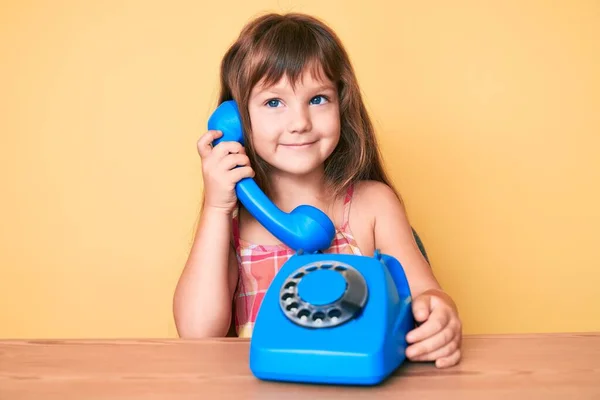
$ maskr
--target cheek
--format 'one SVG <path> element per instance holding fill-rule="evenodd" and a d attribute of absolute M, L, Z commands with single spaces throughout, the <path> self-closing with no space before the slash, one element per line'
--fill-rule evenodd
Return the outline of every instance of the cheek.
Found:
<path fill-rule="evenodd" d="M 259 156 L 264 159 L 268 158 L 269 154 L 273 153 L 276 146 L 278 136 L 275 128 L 273 124 L 269 123 L 266 119 L 257 118 L 251 121 L 252 127 L 252 140 L 254 149 Z"/>
<path fill-rule="evenodd" d="M 328 122 L 327 137 L 329 144 L 329 156 L 333 152 L 339 143 L 341 136 L 341 124 L 339 119 L 336 115 L 336 117 L 330 118 Z"/>
<path fill-rule="evenodd" d="M 272 124 L 265 123 L 261 124 L 262 123 L 252 124 L 252 134 L 254 142 L 258 142 L 263 145 L 267 145 L 276 142 L 278 135 L 277 131 Z"/>
<path fill-rule="evenodd" d="M 327 114 L 320 117 L 319 126 L 321 126 L 322 132 L 327 138 L 337 141 L 340 135 L 341 131 L 340 121 L 338 116 L 334 114 Z"/>

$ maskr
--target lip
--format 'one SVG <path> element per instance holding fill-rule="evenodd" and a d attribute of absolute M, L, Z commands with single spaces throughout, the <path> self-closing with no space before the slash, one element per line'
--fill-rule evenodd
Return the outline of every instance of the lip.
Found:
<path fill-rule="evenodd" d="M 307 147 L 315 143 L 316 143 L 316 141 L 312 141 L 312 142 L 299 143 L 295 144 L 281 144 L 282 146 L 296 148 L 300 148 Z"/>

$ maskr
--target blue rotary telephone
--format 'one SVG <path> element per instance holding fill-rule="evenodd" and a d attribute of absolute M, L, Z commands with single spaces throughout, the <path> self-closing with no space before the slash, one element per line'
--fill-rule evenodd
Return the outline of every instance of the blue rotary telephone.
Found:
<path fill-rule="evenodd" d="M 343 254 L 324 254 L 320 252 L 329 247 L 335 235 L 335 227 L 326 214 L 313 206 L 301 205 L 289 213 L 282 212 L 263 193 L 252 178 L 244 178 L 236 184 L 236 193 L 241 203 L 272 234 L 296 252 L 280 269 L 266 293 L 259 310 L 250 344 L 250 369 L 257 378 L 265 380 L 350 385 L 373 385 L 382 382 L 405 361 L 406 335 L 414 326 L 411 304 L 412 300 L 409 286 L 402 266 L 394 257 L 376 251 L 372 257 Z M 234 101 L 226 101 L 215 110 L 208 122 L 208 130 L 220 130 L 224 134 L 212 144 L 216 145 L 221 141 L 237 141 L 244 144 L 243 132 L 238 108 Z"/>

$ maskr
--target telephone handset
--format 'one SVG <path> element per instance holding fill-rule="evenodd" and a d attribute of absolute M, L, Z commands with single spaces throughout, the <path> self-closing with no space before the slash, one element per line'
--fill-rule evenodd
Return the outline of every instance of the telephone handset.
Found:
<path fill-rule="evenodd" d="M 237 183 L 235 188 L 237 197 L 251 215 L 272 234 L 286 245 L 294 250 L 309 253 L 313 253 L 327 249 L 330 245 L 335 235 L 335 228 L 332 222 L 326 214 L 317 208 L 309 205 L 300 205 L 288 213 L 281 210 L 267 197 L 252 178 L 244 178 Z M 244 140 L 240 114 L 236 102 L 231 100 L 223 102 L 213 113 L 208 121 L 208 130 L 220 130 L 224 134 L 213 142 L 213 147 L 222 141 L 236 141 L 244 145 Z"/>

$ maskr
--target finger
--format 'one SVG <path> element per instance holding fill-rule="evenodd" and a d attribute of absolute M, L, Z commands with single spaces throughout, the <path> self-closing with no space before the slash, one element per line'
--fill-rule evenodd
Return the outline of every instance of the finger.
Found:
<path fill-rule="evenodd" d="M 212 150 L 212 142 L 216 139 L 222 136 L 222 131 L 213 130 L 208 131 L 200 137 L 197 143 L 197 147 L 199 155 L 203 158 L 209 155 Z"/>
<path fill-rule="evenodd" d="M 414 355 L 423 348 L 418 348 L 419 345 L 415 345 L 407 349 L 407 357 L 414 361 L 434 361 L 440 358 L 447 357 L 456 351 L 460 346 L 456 333 L 447 333 L 447 335 L 452 335 L 449 340 L 445 337 L 440 339 L 436 339 L 442 332 L 429 340 L 435 339 L 440 341 L 432 344 L 430 348 L 424 351 L 420 354 Z M 424 341 L 424 345 L 428 346 Z"/>
<path fill-rule="evenodd" d="M 435 364 L 437 368 L 447 368 L 455 365 L 459 363 L 462 356 L 462 352 L 461 352 L 460 348 L 450 355 L 449 356 L 440 358 L 436 360 Z"/>
<path fill-rule="evenodd" d="M 226 170 L 230 170 L 236 167 L 241 166 L 245 166 L 250 165 L 250 161 L 248 157 L 244 154 L 231 154 L 223 158 L 222 162 L 220 163 L 219 167 Z"/>
<path fill-rule="evenodd" d="M 247 166 L 233 169 L 229 172 L 229 176 L 231 180 L 235 183 L 239 182 L 241 179 L 246 178 L 252 178 L 256 175 L 254 171 L 251 167 Z"/>
<path fill-rule="evenodd" d="M 229 154 L 234 154 L 245 153 L 243 146 L 239 142 L 231 141 L 224 141 L 215 146 L 213 150 L 215 157 L 220 159 L 224 157 Z"/>
<path fill-rule="evenodd" d="M 453 340 L 457 333 L 449 325 L 437 333 L 426 339 L 408 347 L 406 350 L 406 355 L 411 359 L 429 354 L 437 351 Z"/>
<path fill-rule="evenodd" d="M 414 318 L 417 322 L 421 322 L 425 321 L 429 317 L 431 306 L 431 296 L 427 295 L 423 295 L 416 298 L 413 303 L 412 308 Z"/>
<path fill-rule="evenodd" d="M 406 337 L 407 342 L 414 343 L 422 341 L 430 337 L 443 330 L 448 324 L 450 320 L 450 313 L 441 308 L 435 308 L 431 314 L 428 320 L 418 327 L 409 332 Z"/>

